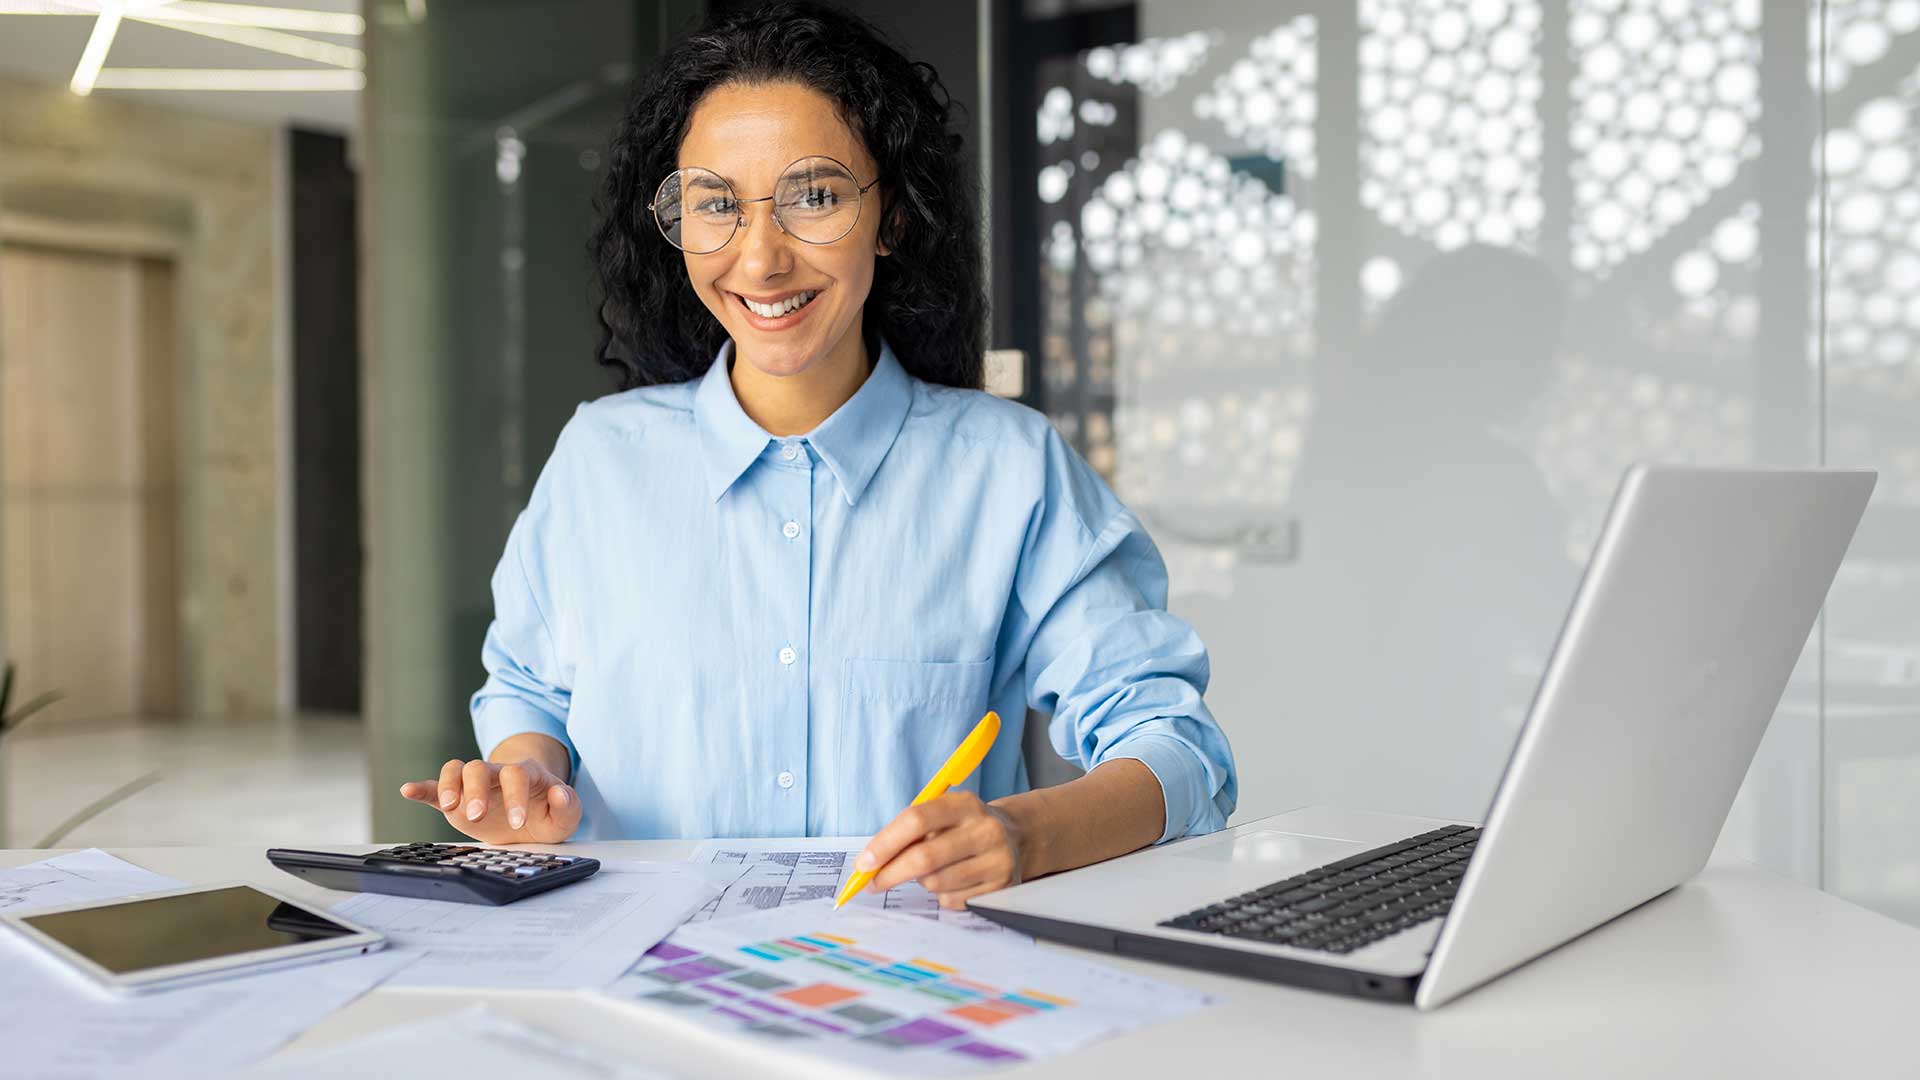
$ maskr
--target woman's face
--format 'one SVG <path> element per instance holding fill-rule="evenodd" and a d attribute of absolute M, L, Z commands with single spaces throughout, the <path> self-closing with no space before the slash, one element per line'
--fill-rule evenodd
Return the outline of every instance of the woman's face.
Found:
<path fill-rule="evenodd" d="M 832 244 L 809 244 L 785 233 L 770 217 L 774 201 L 751 202 L 771 195 L 787 166 L 801 158 L 822 154 L 848 166 L 861 187 L 875 180 L 876 165 L 829 99 L 802 85 L 780 82 L 759 85 L 729 84 L 714 88 L 696 106 L 678 156 L 678 168 L 704 167 L 728 181 L 747 221 L 718 252 L 683 256 L 693 288 L 736 344 L 736 355 L 770 376 L 794 376 L 830 356 L 850 333 L 857 346 L 863 306 L 871 287 L 876 255 L 886 253 L 879 241 L 881 186 L 868 189 L 851 232 Z M 804 305 L 771 318 L 747 305 L 781 305 L 811 295 Z"/>

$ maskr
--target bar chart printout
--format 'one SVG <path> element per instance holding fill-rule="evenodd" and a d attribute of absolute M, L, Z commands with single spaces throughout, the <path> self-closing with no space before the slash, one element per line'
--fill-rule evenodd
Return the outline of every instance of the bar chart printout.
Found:
<path fill-rule="evenodd" d="M 846 838 L 795 838 L 710 840 L 702 843 L 689 860 L 698 864 L 744 871 L 725 892 L 693 916 L 692 921 L 733 917 L 779 906 L 836 897 L 845 880 L 853 874 L 853 860 L 868 840 L 864 837 Z M 907 913 L 959 928 L 1030 943 L 1032 938 L 968 912 L 941 909 L 936 897 L 916 882 L 906 882 L 880 895 L 864 890 L 850 901 L 855 906 Z"/>
<path fill-rule="evenodd" d="M 687 925 L 652 950 L 606 993 L 706 1027 L 760 1036 L 775 1053 L 812 1054 L 894 1075 L 971 1073 L 1049 1056 L 1202 1007 L 1213 999 L 1188 988 L 889 911 L 833 911 L 825 901 L 779 907 L 752 915 Z"/>

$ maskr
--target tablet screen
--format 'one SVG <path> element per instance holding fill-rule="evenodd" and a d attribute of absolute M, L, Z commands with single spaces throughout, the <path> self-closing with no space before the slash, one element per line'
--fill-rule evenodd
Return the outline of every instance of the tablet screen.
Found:
<path fill-rule="evenodd" d="M 115 975 L 345 936 L 356 932 L 322 915 L 245 886 L 223 888 L 23 917 L 19 919 Z"/>

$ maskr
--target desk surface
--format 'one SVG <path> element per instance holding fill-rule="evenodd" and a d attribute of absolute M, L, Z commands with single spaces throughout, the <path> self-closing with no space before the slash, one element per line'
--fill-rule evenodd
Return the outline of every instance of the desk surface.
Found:
<path fill-rule="evenodd" d="M 1040 1063 L 992 1074 L 1009 1077 L 1211 1077 L 1298 1074 L 1486 1078 L 1492 1076 L 1887 1076 L 1920 1068 L 1913 1041 L 1920 974 L 1920 931 L 1735 860 L 1719 860 L 1681 887 L 1433 1013 L 1089 953 L 1082 955 L 1204 989 L 1221 999 L 1215 1006 Z M 290 1050 L 316 1048 L 479 1001 L 552 1033 L 687 1077 L 764 1074 L 770 1059 L 746 1044 L 660 1022 L 635 1009 L 575 993 L 378 990 L 331 1016 L 290 1045 Z M 258 847 L 115 849 L 113 853 L 137 865 L 193 883 L 246 879 L 326 905 L 348 895 L 314 887 L 271 868 Z M 682 860 L 695 846 L 688 841 L 570 844 L 565 851 L 604 859 Z M 47 857 L 45 851 L 0 851 L 0 867 Z M 832 1063 L 821 1061 L 817 1075 L 841 1075 Z"/>

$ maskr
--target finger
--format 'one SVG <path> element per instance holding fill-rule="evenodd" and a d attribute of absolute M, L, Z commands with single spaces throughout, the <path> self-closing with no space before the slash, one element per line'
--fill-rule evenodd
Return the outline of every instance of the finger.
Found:
<path fill-rule="evenodd" d="M 498 779 L 508 827 L 515 830 L 521 829 L 526 823 L 531 781 L 527 768 L 517 764 L 506 764 L 498 769 Z"/>
<path fill-rule="evenodd" d="M 577 792 L 568 785 L 556 781 L 547 787 L 543 798 L 538 802 L 546 808 L 546 819 L 542 826 L 539 842 L 556 843 L 566 840 L 578 829 L 582 816 L 582 804 Z"/>
<path fill-rule="evenodd" d="M 955 893 L 989 883 L 997 879 L 1004 880 L 1008 863 L 998 852 L 982 852 L 961 859 L 919 878 L 919 883 L 930 892 L 937 894 Z"/>
<path fill-rule="evenodd" d="M 479 821 L 486 813 L 495 787 L 494 774 L 496 767 L 483 760 L 475 760 L 467 763 L 462 773 L 462 789 L 457 813 L 468 821 Z"/>
<path fill-rule="evenodd" d="M 457 805 L 461 794 L 461 775 L 465 762 L 460 759 L 450 759 L 442 767 L 438 783 L 438 804 L 442 810 L 451 813 Z"/>
<path fill-rule="evenodd" d="M 968 830 L 950 828 L 941 831 L 908 847 L 883 866 L 875 876 L 871 887 L 874 892 L 883 892 L 906 882 L 920 879 L 982 853 L 977 840 Z"/>
<path fill-rule="evenodd" d="M 939 829 L 950 827 L 968 813 L 968 799 L 977 804 L 978 799 L 967 792 L 950 792 L 926 803 L 908 807 L 874 835 L 855 861 L 855 870 L 871 870 L 884 867 L 910 845 Z"/>
<path fill-rule="evenodd" d="M 438 784 L 434 781 L 417 781 L 403 784 L 400 789 L 400 795 L 410 800 L 438 806 Z"/>

